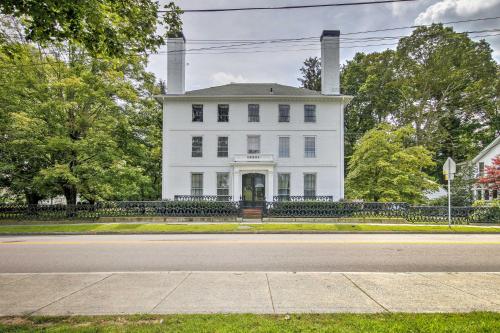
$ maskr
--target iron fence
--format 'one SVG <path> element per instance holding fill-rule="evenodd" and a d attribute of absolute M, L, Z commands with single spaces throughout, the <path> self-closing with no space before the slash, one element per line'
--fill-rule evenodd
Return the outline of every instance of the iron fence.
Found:
<path fill-rule="evenodd" d="M 273 202 L 280 201 L 278 202 L 285 201 L 299 202 L 310 201 L 333 201 L 333 196 L 297 196 L 283 195 L 279 195 L 277 196 L 273 196 Z"/>
<path fill-rule="evenodd" d="M 104 202 L 93 204 L 57 205 L 0 204 L 0 220 L 59 220 L 63 219 L 74 220 L 95 220 L 101 217 L 153 216 L 178 217 L 234 217 L 241 216 L 241 209 L 251 207 L 263 207 L 263 217 L 305 217 L 335 218 L 350 217 L 368 218 L 372 217 L 391 218 L 402 218 L 409 222 L 425 222 L 446 223 L 448 215 L 447 206 L 412 206 L 406 203 L 374 203 L 352 202 L 338 202 L 318 200 L 301 200 L 296 201 L 279 199 L 272 202 L 261 202 L 256 206 L 237 201 L 217 200 L 216 195 L 206 200 L 183 198 L 171 201 L 138 201 Z M 452 222 L 456 224 L 479 223 L 500 223 L 500 207 L 452 207 Z"/>

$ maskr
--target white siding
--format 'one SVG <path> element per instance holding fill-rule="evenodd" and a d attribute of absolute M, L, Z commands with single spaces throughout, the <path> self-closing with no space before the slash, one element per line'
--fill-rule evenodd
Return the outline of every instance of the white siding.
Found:
<path fill-rule="evenodd" d="M 231 183 L 233 168 L 231 164 L 235 154 L 246 154 L 247 144 L 247 135 L 261 135 L 261 154 L 273 154 L 275 163 L 273 183 L 273 195 L 277 195 L 277 173 L 286 172 L 291 174 L 291 195 L 303 195 L 303 173 L 313 172 L 317 173 L 317 195 L 332 195 L 338 200 L 343 196 L 343 165 L 342 114 L 340 102 L 330 102 L 305 100 L 300 102 L 283 100 L 275 98 L 267 100 L 246 99 L 234 100 L 207 101 L 167 100 L 164 104 L 164 117 L 163 184 L 162 198 L 170 199 L 177 195 L 190 195 L 190 173 L 195 172 L 204 172 L 204 195 L 216 195 L 216 172 L 230 172 Z M 316 158 L 304 158 L 304 136 L 316 135 Z M 203 136 L 203 158 L 191 158 L 191 136 Z M 278 158 L 278 136 L 290 136 L 290 158 Z M 229 155 L 226 159 L 217 157 L 217 136 L 227 136 L 229 140 Z M 304 104 L 316 104 L 316 123 L 304 123 L 304 108 Z M 191 104 L 203 104 L 204 115 L 202 123 L 193 123 L 191 117 Z M 260 104 L 260 122 L 248 122 L 248 104 Z M 229 104 L 229 122 L 217 122 L 217 104 Z M 278 122 L 278 104 L 290 104 L 290 122 Z M 232 187 L 230 183 L 230 194 L 233 195 Z"/>

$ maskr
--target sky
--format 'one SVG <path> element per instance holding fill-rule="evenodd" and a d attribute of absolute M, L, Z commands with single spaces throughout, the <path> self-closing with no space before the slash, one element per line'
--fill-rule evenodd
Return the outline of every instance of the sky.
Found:
<path fill-rule="evenodd" d="M 374 52 L 396 47 L 396 45 L 367 46 L 367 45 L 396 43 L 397 39 L 381 41 L 355 41 L 342 38 L 381 37 L 402 36 L 411 34 L 411 29 L 342 36 L 343 33 L 443 22 L 500 16 L 500 0 L 419 0 L 412 2 L 356 6 L 264 11 L 248 11 L 201 13 L 186 13 L 182 15 L 183 27 L 187 50 L 218 46 L 213 40 L 281 39 L 311 37 L 317 38 L 293 43 L 271 43 L 234 47 L 230 49 L 217 49 L 186 52 L 186 91 L 235 82 L 274 82 L 298 87 L 299 69 L 307 57 L 320 56 L 319 36 L 323 30 L 341 30 L 341 64 L 352 58 L 356 52 Z M 359 0 L 227 0 L 178 0 L 174 2 L 183 9 L 203 9 L 265 6 L 277 6 L 347 2 L 355 2 Z M 158 54 L 151 55 L 148 67 L 159 79 L 167 80 L 167 63 L 166 46 L 163 46 Z M 451 24 L 455 31 L 476 31 L 500 28 L 500 19 L 494 20 Z M 476 40 L 483 38 L 490 42 L 495 60 L 500 62 L 500 32 L 486 32 L 475 35 L 498 34 L 494 36 L 472 38 Z M 161 0 L 160 4 L 166 4 L 171 0 Z M 235 44 L 242 44 L 246 42 L 231 42 Z"/>

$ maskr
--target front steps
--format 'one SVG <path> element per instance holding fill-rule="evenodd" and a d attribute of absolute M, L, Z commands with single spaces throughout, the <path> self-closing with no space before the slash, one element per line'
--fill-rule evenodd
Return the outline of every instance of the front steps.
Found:
<path fill-rule="evenodd" d="M 261 220 L 262 218 L 262 208 L 246 208 L 242 209 L 242 217 L 245 219 L 257 219 Z"/>

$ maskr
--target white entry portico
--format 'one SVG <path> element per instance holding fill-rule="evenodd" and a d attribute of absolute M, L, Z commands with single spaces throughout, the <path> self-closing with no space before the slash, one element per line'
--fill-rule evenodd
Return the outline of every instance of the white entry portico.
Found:
<path fill-rule="evenodd" d="M 231 163 L 233 170 L 232 169 L 233 179 L 233 188 L 232 192 L 234 196 L 234 199 L 243 199 L 243 176 L 249 174 L 260 174 L 264 176 L 265 182 L 265 201 L 272 201 L 274 190 L 274 180 L 275 164 L 273 154 L 237 154 L 234 158 L 234 162 Z"/>

